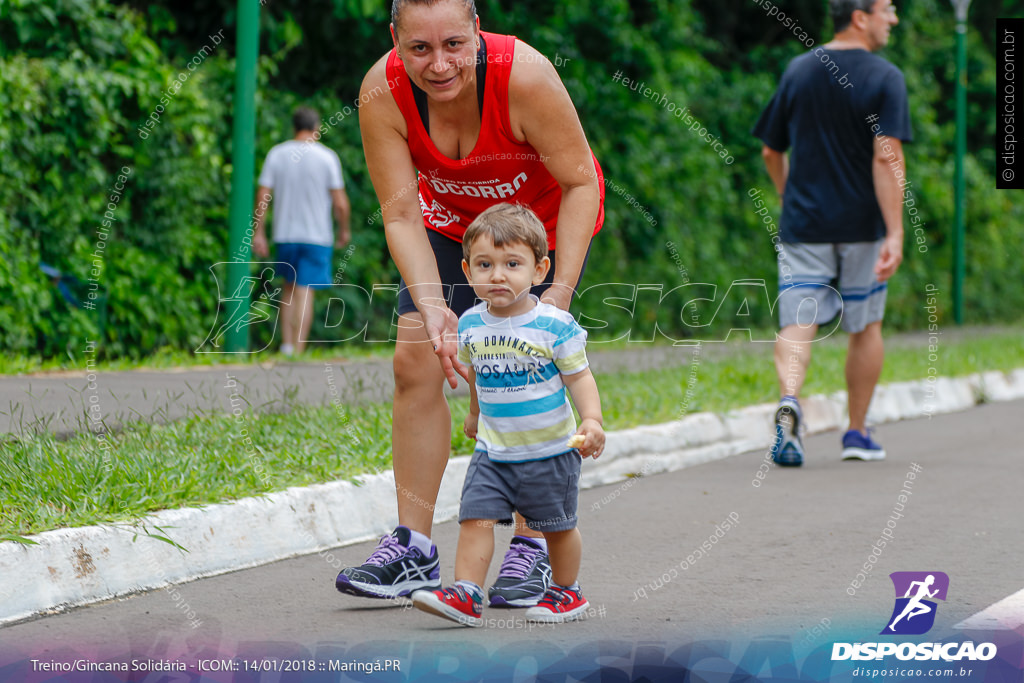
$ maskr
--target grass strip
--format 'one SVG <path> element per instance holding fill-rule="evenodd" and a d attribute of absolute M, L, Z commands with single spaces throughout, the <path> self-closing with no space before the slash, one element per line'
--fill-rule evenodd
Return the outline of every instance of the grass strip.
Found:
<path fill-rule="evenodd" d="M 87 433 L 64 441 L 46 434 L 0 443 L 0 540 L 24 540 L 24 536 L 56 528 L 105 523 L 129 523 L 152 511 L 222 502 L 296 486 L 356 477 L 390 468 L 391 404 L 300 406 L 287 413 L 246 412 L 240 416 L 199 414 L 163 426 L 138 421 L 103 439 Z M 681 365 L 675 368 L 598 375 L 607 429 L 613 430 L 668 421 L 699 411 L 719 412 L 775 399 L 777 391 L 770 344 L 704 344 L 699 354 L 681 346 Z M 943 376 L 961 376 L 988 370 L 1006 371 L 1024 366 L 1024 330 L 1014 329 L 944 338 L 934 356 L 920 340 L 889 345 L 882 383 L 924 378 L 934 371 Z M 845 346 L 839 339 L 817 343 L 804 395 L 844 389 Z M 459 427 L 468 410 L 468 398 L 450 400 L 454 426 Z M 452 439 L 453 454 L 468 454 L 473 444 L 455 427 Z"/>

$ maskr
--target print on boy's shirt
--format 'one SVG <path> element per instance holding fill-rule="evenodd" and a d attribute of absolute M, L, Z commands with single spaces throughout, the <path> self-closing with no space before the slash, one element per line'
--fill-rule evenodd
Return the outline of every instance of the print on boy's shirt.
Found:
<path fill-rule="evenodd" d="M 525 359 L 520 359 L 508 362 L 488 364 L 484 363 L 475 366 L 475 370 L 478 377 L 484 379 L 499 380 L 505 378 L 522 377 L 527 376 L 529 381 L 543 382 L 544 378 L 541 373 L 542 367 L 539 362 L 531 362 Z"/>
<path fill-rule="evenodd" d="M 500 335 L 485 336 L 475 341 L 470 341 L 470 335 L 466 334 L 463 338 L 463 344 L 474 359 L 488 359 L 501 351 L 511 352 L 511 354 L 519 354 L 545 358 L 552 358 L 550 349 L 542 348 L 522 339 Z M 502 358 L 513 357 L 507 354 L 499 356 Z M 490 353 L 485 355 L 484 349 Z"/>

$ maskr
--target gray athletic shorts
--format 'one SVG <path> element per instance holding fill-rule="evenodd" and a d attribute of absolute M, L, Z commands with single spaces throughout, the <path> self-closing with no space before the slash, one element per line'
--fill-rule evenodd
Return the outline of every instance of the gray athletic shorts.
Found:
<path fill-rule="evenodd" d="M 468 468 L 462 494 L 459 518 L 460 523 L 466 520 L 508 520 L 516 510 L 523 516 L 529 528 L 542 532 L 555 532 L 573 529 L 577 524 L 578 492 L 582 458 L 576 449 L 547 459 L 517 463 L 493 462 L 484 451 L 475 451 Z"/>
<path fill-rule="evenodd" d="M 883 240 L 873 242 L 845 243 L 783 243 L 778 257 L 779 289 L 778 309 L 781 327 L 798 324 L 802 326 L 823 325 L 840 315 L 842 329 L 849 333 L 861 332 L 870 324 L 883 319 L 887 288 L 886 283 L 877 281 L 874 269 Z"/>

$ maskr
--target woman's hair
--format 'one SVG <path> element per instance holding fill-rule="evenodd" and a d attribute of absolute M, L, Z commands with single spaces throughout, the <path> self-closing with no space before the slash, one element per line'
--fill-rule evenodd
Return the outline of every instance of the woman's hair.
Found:
<path fill-rule="evenodd" d="M 391 18 L 391 22 L 397 30 L 399 23 L 399 16 L 403 8 L 408 5 L 421 5 L 430 6 L 450 0 L 392 0 Z M 470 21 L 475 24 L 477 17 L 477 13 L 475 4 L 475 0 L 460 0 L 464 4 Z"/>

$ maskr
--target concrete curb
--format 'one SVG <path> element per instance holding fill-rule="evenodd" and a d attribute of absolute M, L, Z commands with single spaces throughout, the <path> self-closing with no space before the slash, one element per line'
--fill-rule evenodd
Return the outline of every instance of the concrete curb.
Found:
<path fill-rule="evenodd" d="M 164 511 L 146 517 L 138 527 L 98 526 L 50 531 L 32 537 L 37 545 L 0 542 L 0 624 L 314 552 L 332 560 L 326 549 L 371 539 L 388 532 L 397 521 L 394 477 L 390 471 L 362 477 L 358 483 L 338 482 L 296 488 L 231 503 Z M 580 485 L 587 488 L 679 469 L 770 446 L 775 404 L 761 404 L 720 415 L 700 412 L 669 423 L 609 433 L 605 454 L 597 461 L 587 462 Z M 876 391 L 868 419 L 875 424 L 965 410 L 979 403 L 1024 399 L 1024 368 L 1009 373 L 989 372 L 956 379 L 938 378 L 880 386 Z M 845 426 L 845 391 L 828 396 L 816 395 L 804 401 L 805 423 L 812 434 Z M 469 457 L 450 459 L 434 511 L 435 522 L 455 518 Z M 153 534 L 166 534 L 189 552 L 145 534 L 147 529 Z"/>

